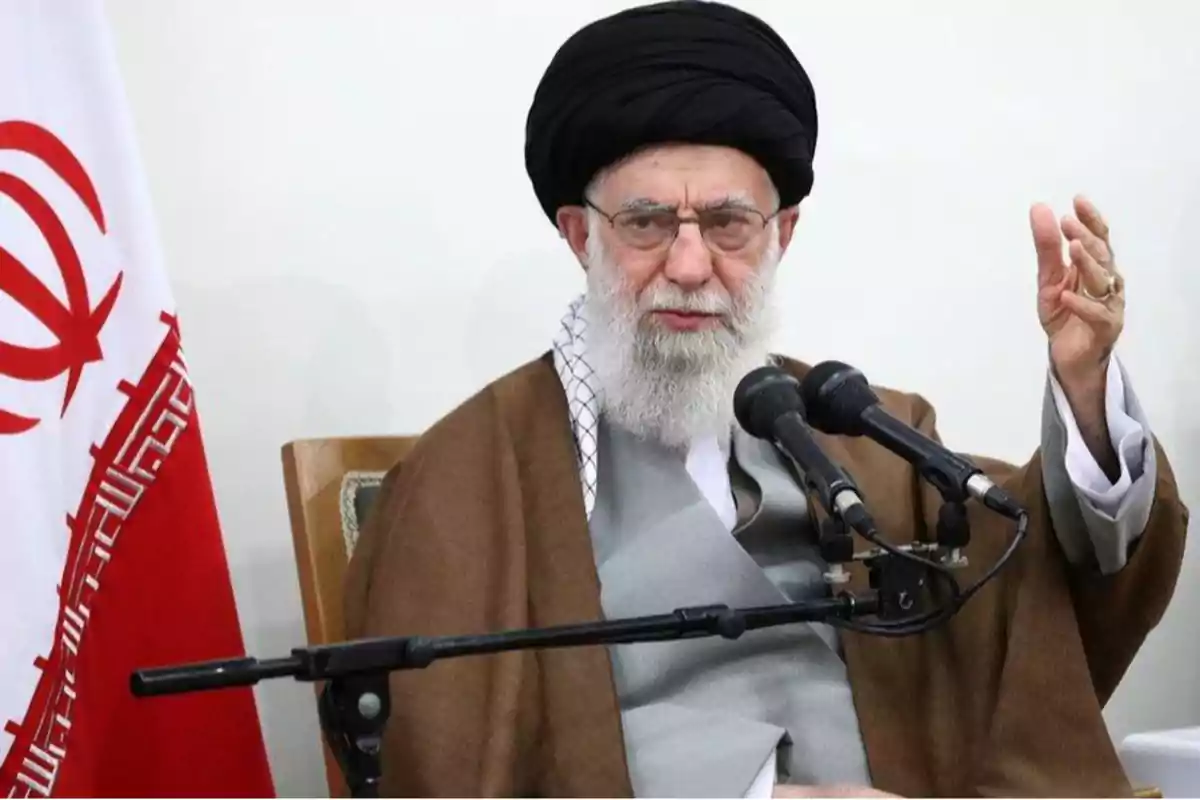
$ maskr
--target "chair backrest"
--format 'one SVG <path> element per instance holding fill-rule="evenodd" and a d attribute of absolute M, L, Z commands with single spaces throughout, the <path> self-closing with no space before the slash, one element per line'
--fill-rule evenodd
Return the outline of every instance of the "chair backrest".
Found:
<path fill-rule="evenodd" d="M 384 474 L 407 455 L 417 436 L 308 439 L 289 442 L 282 447 L 283 472 L 308 643 L 312 645 L 344 641 L 343 584 L 346 568 L 367 511 L 378 492 Z M 327 779 L 332 797 L 349 796 L 333 754 L 325 747 Z"/>

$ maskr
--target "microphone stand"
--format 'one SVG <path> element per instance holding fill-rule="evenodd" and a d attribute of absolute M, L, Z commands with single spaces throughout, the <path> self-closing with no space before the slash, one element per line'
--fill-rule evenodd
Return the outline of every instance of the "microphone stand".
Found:
<path fill-rule="evenodd" d="M 388 678 L 390 671 L 422 669 L 441 659 L 520 650 L 665 641 L 716 636 L 737 640 L 745 631 L 801 622 L 834 622 L 862 615 L 877 615 L 882 619 L 898 616 L 902 607 L 912 607 L 896 598 L 915 598 L 920 586 L 908 579 L 911 569 L 900 569 L 893 579 L 878 582 L 881 587 L 858 597 L 846 592 L 833 597 L 782 605 L 736 609 L 721 604 L 681 608 L 670 613 L 606 621 L 464 636 L 375 638 L 292 649 L 290 656 L 265 660 L 249 657 L 139 670 L 131 674 L 131 691 L 135 696 L 146 697 L 258 684 L 260 680 L 289 677 L 301 682 L 326 681 L 319 702 L 320 724 L 354 797 L 377 797 L 382 774 L 381 744 L 391 705 Z M 893 555 L 881 554 L 872 558 L 872 574 L 892 574 Z"/>
<path fill-rule="evenodd" d="M 970 542 L 971 534 L 968 513 L 965 503 L 965 498 L 946 499 L 939 508 L 936 530 L 938 544 L 946 551 L 945 565 L 952 568 L 966 566 L 968 561 L 962 552 Z"/>

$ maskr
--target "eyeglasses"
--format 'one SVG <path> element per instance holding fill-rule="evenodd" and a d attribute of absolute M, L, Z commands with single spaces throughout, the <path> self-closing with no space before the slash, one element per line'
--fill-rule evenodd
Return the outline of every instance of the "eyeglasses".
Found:
<path fill-rule="evenodd" d="M 754 209 L 740 206 L 722 206 L 698 210 L 694 217 L 680 217 L 676 209 L 664 206 L 626 209 L 611 215 L 585 198 L 585 203 L 607 220 L 623 243 L 639 250 L 652 251 L 669 247 L 674 241 L 682 224 L 697 224 L 702 237 L 710 249 L 720 254 L 736 254 L 747 248 L 765 229 L 768 223 L 779 214 L 778 210 L 767 216 Z"/>

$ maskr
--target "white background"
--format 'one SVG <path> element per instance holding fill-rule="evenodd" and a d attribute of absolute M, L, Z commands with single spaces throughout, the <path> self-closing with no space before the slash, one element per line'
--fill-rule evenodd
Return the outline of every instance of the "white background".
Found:
<path fill-rule="evenodd" d="M 626 4 L 611 2 L 386 2 L 382 0 L 109 0 L 108 4 L 178 304 L 249 649 L 258 656 L 278 656 L 305 639 L 279 460 L 280 445 L 296 437 L 417 432 L 487 381 L 545 350 L 567 301 L 582 288 L 581 274 L 534 201 L 521 158 L 525 114 L 539 76 L 559 43 L 581 23 Z M 781 274 L 789 314 L 778 349 L 812 362 L 834 357 L 857 364 L 875 381 L 922 392 L 938 406 L 942 435 L 956 448 L 1024 461 L 1037 444 L 1045 364 L 1044 340 L 1035 315 L 1035 260 L 1026 222 L 1029 204 L 1046 199 L 1062 214 L 1077 190 L 1090 194 L 1109 218 L 1128 286 L 1128 325 L 1119 351 L 1193 506 L 1200 500 L 1200 338 L 1192 321 L 1200 296 L 1200 58 L 1194 45 L 1200 6 L 1173 2 L 761 2 L 742 4 L 768 18 L 794 47 L 815 82 L 821 114 L 815 190 Z M 1169 616 L 1145 647 L 1107 713 L 1116 738 L 1136 729 L 1200 724 L 1197 557 L 1191 552 Z M 325 792 L 311 689 L 277 680 L 258 690 L 272 761 L 281 794 Z"/>

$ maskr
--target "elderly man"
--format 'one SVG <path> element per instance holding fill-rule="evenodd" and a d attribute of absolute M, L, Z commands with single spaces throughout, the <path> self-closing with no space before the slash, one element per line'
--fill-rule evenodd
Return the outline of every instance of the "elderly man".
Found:
<path fill-rule="evenodd" d="M 734 418 L 732 395 L 742 375 L 770 361 L 775 269 L 797 230 L 798 204 L 810 192 L 817 120 L 813 88 L 788 46 L 761 20 L 717 3 L 669 2 L 626 11 L 589 25 L 563 44 L 540 83 L 528 117 L 526 160 L 538 201 L 586 272 L 587 292 L 570 307 L 552 349 L 477 393 L 425 433 L 407 460 L 391 472 L 349 569 L 345 609 L 351 637 L 465 634 L 642 615 L 715 602 L 741 607 L 803 600 L 826 593 L 806 496 L 771 445 L 747 435 Z M 393 676 L 394 705 L 384 748 L 385 792 L 417 795 L 630 796 L 796 796 L 885 792 L 907 795 L 1128 795 L 1100 710 L 1169 601 L 1180 565 L 1187 518 L 1169 468 L 1114 355 L 1125 303 L 1104 220 L 1083 198 L 1061 223 L 1047 207 L 1034 206 L 1030 220 L 1039 277 L 1038 308 L 1050 359 L 1040 450 L 1021 468 L 982 459 L 990 475 L 1031 511 L 1030 533 L 1018 556 L 949 623 L 918 637 L 887 638 L 805 623 L 749 632 L 740 637 L 523 652 L 450 660 Z M 929 537 L 941 500 L 908 464 L 864 439 L 820 435 L 824 450 L 855 477 L 884 533 L 896 542 Z M 972 504 L 971 576 L 989 568 L 1012 537 L 1010 524 Z M 934 437 L 934 411 L 919 395 L 878 388 L 886 409 Z M 779 359 L 797 377 L 807 367 Z"/>

